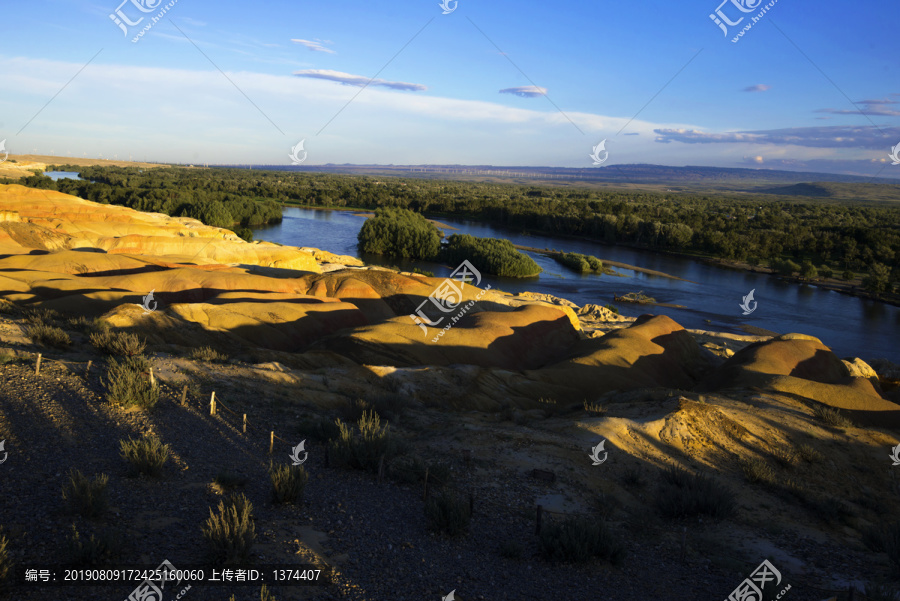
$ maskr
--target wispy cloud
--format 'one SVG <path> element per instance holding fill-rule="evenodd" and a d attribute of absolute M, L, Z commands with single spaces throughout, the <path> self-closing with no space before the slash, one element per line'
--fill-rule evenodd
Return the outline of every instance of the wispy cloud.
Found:
<path fill-rule="evenodd" d="M 308 69 L 294 72 L 294 76 L 328 80 L 336 82 L 346 85 L 357 86 L 361 87 L 366 85 L 384 87 L 396 90 L 411 91 L 423 91 L 427 90 L 427 86 L 421 84 L 389 81 L 381 79 L 371 79 L 367 77 L 330 70 L 312 69 Z"/>
<path fill-rule="evenodd" d="M 900 116 L 900 111 L 890 107 L 887 105 L 898 105 L 900 102 L 886 99 L 869 99 L 861 100 L 855 104 L 861 105 L 861 110 L 841 109 L 826 108 L 818 110 L 815 112 L 837 114 L 859 114 L 861 113 L 869 115 L 890 116 Z"/>
<path fill-rule="evenodd" d="M 767 91 L 772 88 L 770 85 L 762 84 L 758 84 L 756 85 L 750 86 L 743 89 L 744 92 L 762 92 Z"/>
<path fill-rule="evenodd" d="M 878 129 L 870 126 L 824 126 L 771 130 L 710 133 L 686 129 L 659 129 L 653 130 L 657 135 L 656 141 L 665 143 L 678 142 L 689 144 L 734 143 L 789 145 L 816 148 L 856 148 L 880 150 L 885 146 L 885 134 L 892 139 L 900 139 L 900 127 Z"/>
<path fill-rule="evenodd" d="M 313 40 L 313 41 L 301 39 L 291 39 L 292 42 L 299 44 L 307 48 L 312 51 L 323 52 L 333 54 L 337 53 L 333 50 L 322 45 L 327 42 L 320 40 Z"/>
<path fill-rule="evenodd" d="M 521 86 L 519 87 L 513 87 L 500 90 L 499 93 L 513 94 L 522 97 L 530 98 L 531 97 L 536 97 L 546 95 L 547 92 L 547 88 L 536 86 Z"/>

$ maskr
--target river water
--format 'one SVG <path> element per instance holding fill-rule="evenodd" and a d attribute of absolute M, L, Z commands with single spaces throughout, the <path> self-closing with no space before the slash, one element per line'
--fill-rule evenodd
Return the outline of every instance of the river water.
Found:
<path fill-rule="evenodd" d="M 456 228 L 445 233 L 465 233 L 481 237 L 507 238 L 515 244 L 589 254 L 606 259 L 670 274 L 690 281 L 682 281 L 616 268 L 623 277 L 576 274 L 543 255 L 528 253 L 545 271 L 539 276 L 525 280 L 484 276 L 482 283 L 507 292 L 534 291 L 569 299 L 577 305 L 614 303 L 624 315 L 636 316 L 643 313 L 666 314 L 686 328 L 745 333 L 740 326 L 747 324 L 780 333 L 798 332 L 818 337 L 841 357 L 886 358 L 900 364 L 900 308 L 806 285 L 784 282 L 772 276 L 710 266 L 695 260 L 585 241 L 525 234 L 520 231 L 469 221 L 441 219 L 442 223 Z M 396 265 L 408 270 L 416 266 L 439 275 L 448 275 L 456 266 L 414 261 L 387 260 L 377 256 L 361 256 L 357 249 L 357 234 L 365 218 L 348 211 L 286 208 L 282 223 L 254 230 L 254 238 L 294 246 L 309 246 L 335 253 L 356 256 L 369 263 Z M 613 296 L 639 291 L 663 303 L 683 305 L 685 309 L 615 303 Z M 739 304 L 752 289 L 757 303 L 755 311 L 745 316 Z"/>

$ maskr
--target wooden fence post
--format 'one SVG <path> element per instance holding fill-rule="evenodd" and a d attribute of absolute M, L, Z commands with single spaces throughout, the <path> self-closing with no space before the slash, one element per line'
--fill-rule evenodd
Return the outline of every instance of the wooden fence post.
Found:
<path fill-rule="evenodd" d="M 540 535 L 542 522 L 542 517 L 543 509 L 542 505 L 537 505 L 536 520 L 536 524 L 535 535 Z"/>
<path fill-rule="evenodd" d="M 243 434 L 246 434 L 247 424 L 247 415 L 245 414 L 243 414 Z"/>
<path fill-rule="evenodd" d="M 274 440 L 274 431 L 270 431 L 270 440 L 269 455 L 273 454 Z"/>
<path fill-rule="evenodd" d="M 213 391 L 211 396 L 210 407 L 210 415 L 215 415 L 216 413 L 216 409 L 215 392 Z"/>
<path fill-rule="evenodd" d="M 155 388 L 156 387 L 156 383 L 153 370 L 153 367 L 149 367 L 149 376 L 151 388 Z"/>
<path fill-rule="evenodd" d="M 36 362 L 35 375 L 39 375 L 40 371 L 42 357 L 42 353 L 38 353 Z"/>
<path fill-rule="evenodd" d="M 188 387 L 189 386 L 185 385 L 182 392 L 181 400 L 181 404 L 183 407 L 186 403 L 187 397 Z"/>
<path fill-rule="evenodd" d="M 89 360 L 87 364 L 86 370 L 85 373 L 85 377 L 88 377 L 89 375 L 92 364 L 92 360 Z"/>

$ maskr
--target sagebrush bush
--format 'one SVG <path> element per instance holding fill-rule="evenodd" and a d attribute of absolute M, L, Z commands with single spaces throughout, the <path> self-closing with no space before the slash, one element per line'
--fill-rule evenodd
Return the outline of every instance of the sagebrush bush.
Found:
<path fill-rule="evenodd" d="M 189 356 L 192 360 L 211 362 L 223 362 L 227 361 L 227 356 L 224 354 L 217 351 L 211 347 L 204 347 L 195 349 L 190 352 Z"/>
<path fill-rule="evenodd" d="M 421 457 L 414 455 L 405 455 L 395 458 L 387 467 L 388 476 L 397 481 L 408 484 L 416 484 L 424 481 L 427 468 L 428 472 L 429 489 L 439 488 L 447 484 L 451 477 L 450 465 L 443 462 L 433 461 L 425 462 Z"/>
<path fill-rule="evenodd" d="M 91 479 L 89 479 L 77 469 L 72 468 L 69 473 L 69 480 L 62 490 L 63 499 L 68 503 L 71 511 L 84 517 L 89 518 L 98 516 L 106 510 L 107 500 L 106 492 L 109 479 L 106 474 L 100 474 Z"/>
<path fill-rule="evenodd" d="M 0 527 L 0 586 L 9 578 L 13 571 L 12 563 L 9 554 L 9 539 Z"/>
<path fill-rule="evenodd" d="M 820 420 L 827 424 L 835 427 L 846 428 L 851 427 L 854 425 L 852 421 L 846 417 L 837 409 L 824 405 L 817 405 L 813 407 L 813 414 Z"/>
<path fill-rule="evenodd" d="M 702 514 L 720 518 L 732 516 L 736 508 L 736 501 L 734 493 L 726 487 L 714 481 L 705 474 L 693 473 L 673 466 L 662 473 L 659 492 L 657 499 L 657 506 L 663 516 L 670 518 L 688 517 Z"/>
<path fill-rule="evenodd" d="M 301 500 L 305 487 L 308 481 L 308 474 L 305 468 L 301 465 L 297 466 L 285 464 L 278 464 L 270 463 L 269 470 L 269 474 L 272 485 L 272 497 L 274 503 L 296 503 Z"/>
<path fill-rule="evenodd" d="M 138 439 L 132 438 L 120 441 L 121 451 L 121 456 L 129 462 L 133 473 L 143 474 L 151 476 L 156 476 L 160 475 L 165 464 L 169 457 L 170 449 L 169 445 L 162 443 L 157 437 L 144 437 Z"/>
<path fill-rule="evenodd" d="M 430 527 L 435 531 L 442 532 L 452 536 L 458 535 L 467 529 L 471 516 L 468 500 L 449 493 L 445 492 L 431 497 L 426 500 L 425 511 Z"/>
<path fill-rule="evenodd" d="M 305 438 L 321 442 L 326 442 L 338 438 L 340 434 L 340 429 L 334 421 L 329 419 L 319 417 L 317 418 L 311 418 L 303 419 L 298 422 L 297 429 L 298 433 Z"/>
<path fill-rule="evenodd" d="M 60 317 L 60 315 L 57 311 L 49 309 L 31 308 L 26 308 L 23 312 L 24 319 L 29 323 L 35 325 L 54 325 Z"/>
<path fill-rule="evenodd" d="M 73 523 L 72 532 L 67 538 L 67 544 L 71 563 L 77 566 L 98 566 L 107 565 L 119 558 L 120 551 L 119 537 L 114 534 L 107 532 L 98 536 L 91 534 L 89 538 L 83 538 Z"/>
<path fill-rule="evenodd" d="M 814 463 L 822 461 L 824 459 L 824 455 L 811 445 L 807 444 L 803 444 L 798 447 L 798 453 L 801 458 L 808 463 Z"/>
<path fill-rule="evenodd" d="M 103 353 L 111 356 L 130 357 L 141 355 L 144 351 L 146 347 L 146 342 L 135 334 L 127 332 L 108 330 L 110 329 L 102 329 L 91 334 L 90 339 L 91 344 Z"/>
<path fill-rule="evenodd" d="M 142 371 L 136 366 L 135 357 L 127 359 L 121 363 L 112 358 L 109 362 L 106 379 L 103 383 L 107 391 L 106 398 L 110 404 L 128 407 L 136 406 L 144 410 L 152 410 L 159 400 L 159 389 L 150 385 L 149 380 L 144 378 Z"/>
<path fill-rule="evenodd" d="M 377 471 L 382 455 L 387 463 L 395 456 L 402 454 L 405 450 L 401 444 L 392 437 L 388 424 L 381 426 L 380 418 L 375 411 L 364 411 L 357 423 L 359 434 L 350 426 L 338 419 L 334 420 L 340 431 L 337 438 L 329 442 L 329 456 L 332 463 L 337 467 L 344 467 L 372 471 Z"/>
<path fill-rule="evenodd" d="M 50 347 L 61 349 L 67 349 L 71 344 L 71 339 L 65 331 L 58 327 L 42 323 L 38 323 L 33 325 L 28 326 L 25 331 L 27 336 L 35 343 Z"/>
<path fill-rule="evenodd" d="M 218 510 L 215 514 L 210 507 L 210 514 L 203 526 L 202 531 L 209 547 L 210 558 L 217 563 L 232 564 L 246 563 L 250 557 L 250 552 L 255 539 L 255 525 L 252 519 L 252 505 L 244 494 L 236 495 L 232 494 L 227 500 L 219 502 Z"/>
<path fill-rule="evenodd" d="M 624 558 L 625 548 L 611 533 L 603 520 L 578 517 L 569 517 L 559 522 L 550 522 L 542 526 L 539 539 L 539 550 L 545 559 L 558 562 L 584 562 L 596 557 L 617 565 Z"/>
<path fill-rule="evenodd" d="M 777 474 L 770 464 L 763 460 L 753 458 L 741 462 L 741 467 L 746 480 L 751 483 L 760 483 L 770 485 L 776 484 L 777 478 Z"/>

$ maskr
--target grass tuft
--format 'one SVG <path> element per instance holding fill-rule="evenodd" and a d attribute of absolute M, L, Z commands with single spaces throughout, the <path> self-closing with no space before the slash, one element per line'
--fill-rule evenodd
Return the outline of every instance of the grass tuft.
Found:
<path fill-rule="evenodd" d="M 68 348 L 71 344 L 71 339 L 65 331 L 58 327 L 42 323 L 37 323 L 27 327 L 25 331 L 27 336 L 31 339 L 33 343 L 40 344 L 44 346 L 62 349 Z"/>
<path fill-rule="evenodd" d="M 339 419 L 334 420 L 340 432 L 337 438 L 329 442 L 329 456 L 332 463 L 338 467 L 347 467 L 374 472 L 378 470 L 379 463 L 382 455 L 387 463 L 394 457 L 404 453 L 403 447 L 393 437 L 386 422 L 383 427 L 377 412 L 371 411 L 364 411 L 357 423 L 358 435 L 351 426 L 344 423 Z"/>
<path fill-rule="evenodd" d="M 205 522 L 202 529 L 203 535 L 208 544 L 211 559 L 217 563 L 232 564 L 239 564 L 246 563 L 250 557 L 250 553 L 255 537 L 255 525 L 252 519 L 252 505 L 244 494 L 236 495 L 232 494 L 226 501 L 220 501 L 216 514 L 210 507 L 210 515 Z"/>
<path fill-rule="evenodd" d="M 159 400 L 159 388 L 152 387 L 149 381 L 145 379 L 140 368 L 141 362 L 146 363 L 142 358 L 130 357 L 120 363 L 114 359 L 110 359 L 106 379 L 103 383 L 107 390 L 107 400 L 110 404 L 123 406 L 127 408 L 134 406 L 144 410 L 152 410 Z"/>
<path fill-rule="evenodd" d="M 83 538 L 73 523 L 72 525 L 72 534 L 67 539 L 70 561 L 77 566 L 97 566 L 108 565 L 118 558 L 120 553 L 120 546 L 118 537 L 107 532 L 98 537 L 93 533 L 89 538 Z"/>
<path fill-rule="evenodd" d="M 77 469 L 72 468 L 69 473 L 69 481 L 63 488 L 62 494 L 64 499 L 69 505 L 71 511 L 86 518 L 90 518 L 98 516 L 106 510 L 107 502 L 106 491 L 109 479 L 106 474 L 99 474 L 94 479 L 89 479 Z"/>
<path fill-rule="evenodd" d="M 842 428 L 854 427 L 854 423 L 846 417 L 837 409 L 824 405 L 820 404 L 813 407 L 813 413 L 816 418 L 831 426 Z"/>
<path fill-rule="evenodd" d="M 625 547 L 613 537 L 608 527 L 602 520 L 577 517 L 569 517 L 560 522 L 550 522 L 542 527 L 539 540 L 539 547 L 541 554 L 545 559 L 556 562 L 584 562 L 597 557 L 617 565 L 625 556 Z"/>
<path fill-rule="evenodd" d="M 471 516 L 468 500 L 445 492 L 435 496 L 431 496 L 426 500 L 425 511 L 431 529 L 453 536 L 460 534 L 467 529 Z"/>
<path fill-rule="evenodd" d="M 163 444 L 157 437 L 145 437 L 137 439 L 120 440 L 121 456 L 130 463 L 132 472 L 136 474 L 142 474 L 155 477 L 160 475 L 165 464 L 169 457 L 170 449 L 169 445 Z"/>
<path fill-rule="evenodd" d="M 274 503 L 296 503 L 302 498 L 303 492 L 308 481 L 308 475 L 306 470 L 302 465 L 298 466 L 283 464 L 278 464 L 270 463 L 269 469 L 269 473 L 272 484 L 272 497 Z"/>
<path fill-rule="evenodd" d="M 217 351 L 211 347 L 204 347 L 200 348 L 194 349 L 189 353 L 189 358 L 197 361 L 216 362 L 221 363 L 227 361 L 228 357 L 224 354 Z"/>
<path fill-rule="evenodd" d="M 102 353 L 113 356 L 128 357 L 134 357 L 142 354 L 146 347 L 146 342 L 135 334 L 119 331 L 114 331 L 107 329 L 101 329 L 90 334 L 90 342 L 94 346 Z"/>
<path fill-rule="evenodd" d="M 714 481 L 707 474 L 693 473 L 673 466 L 662 473 L 657 505 L 662 515 L 668 518 L 677 518 L 704 515 L 720 518 L 727 518 L 734 514 L 736 507 L 735 495 L 730 489 Z"/>

